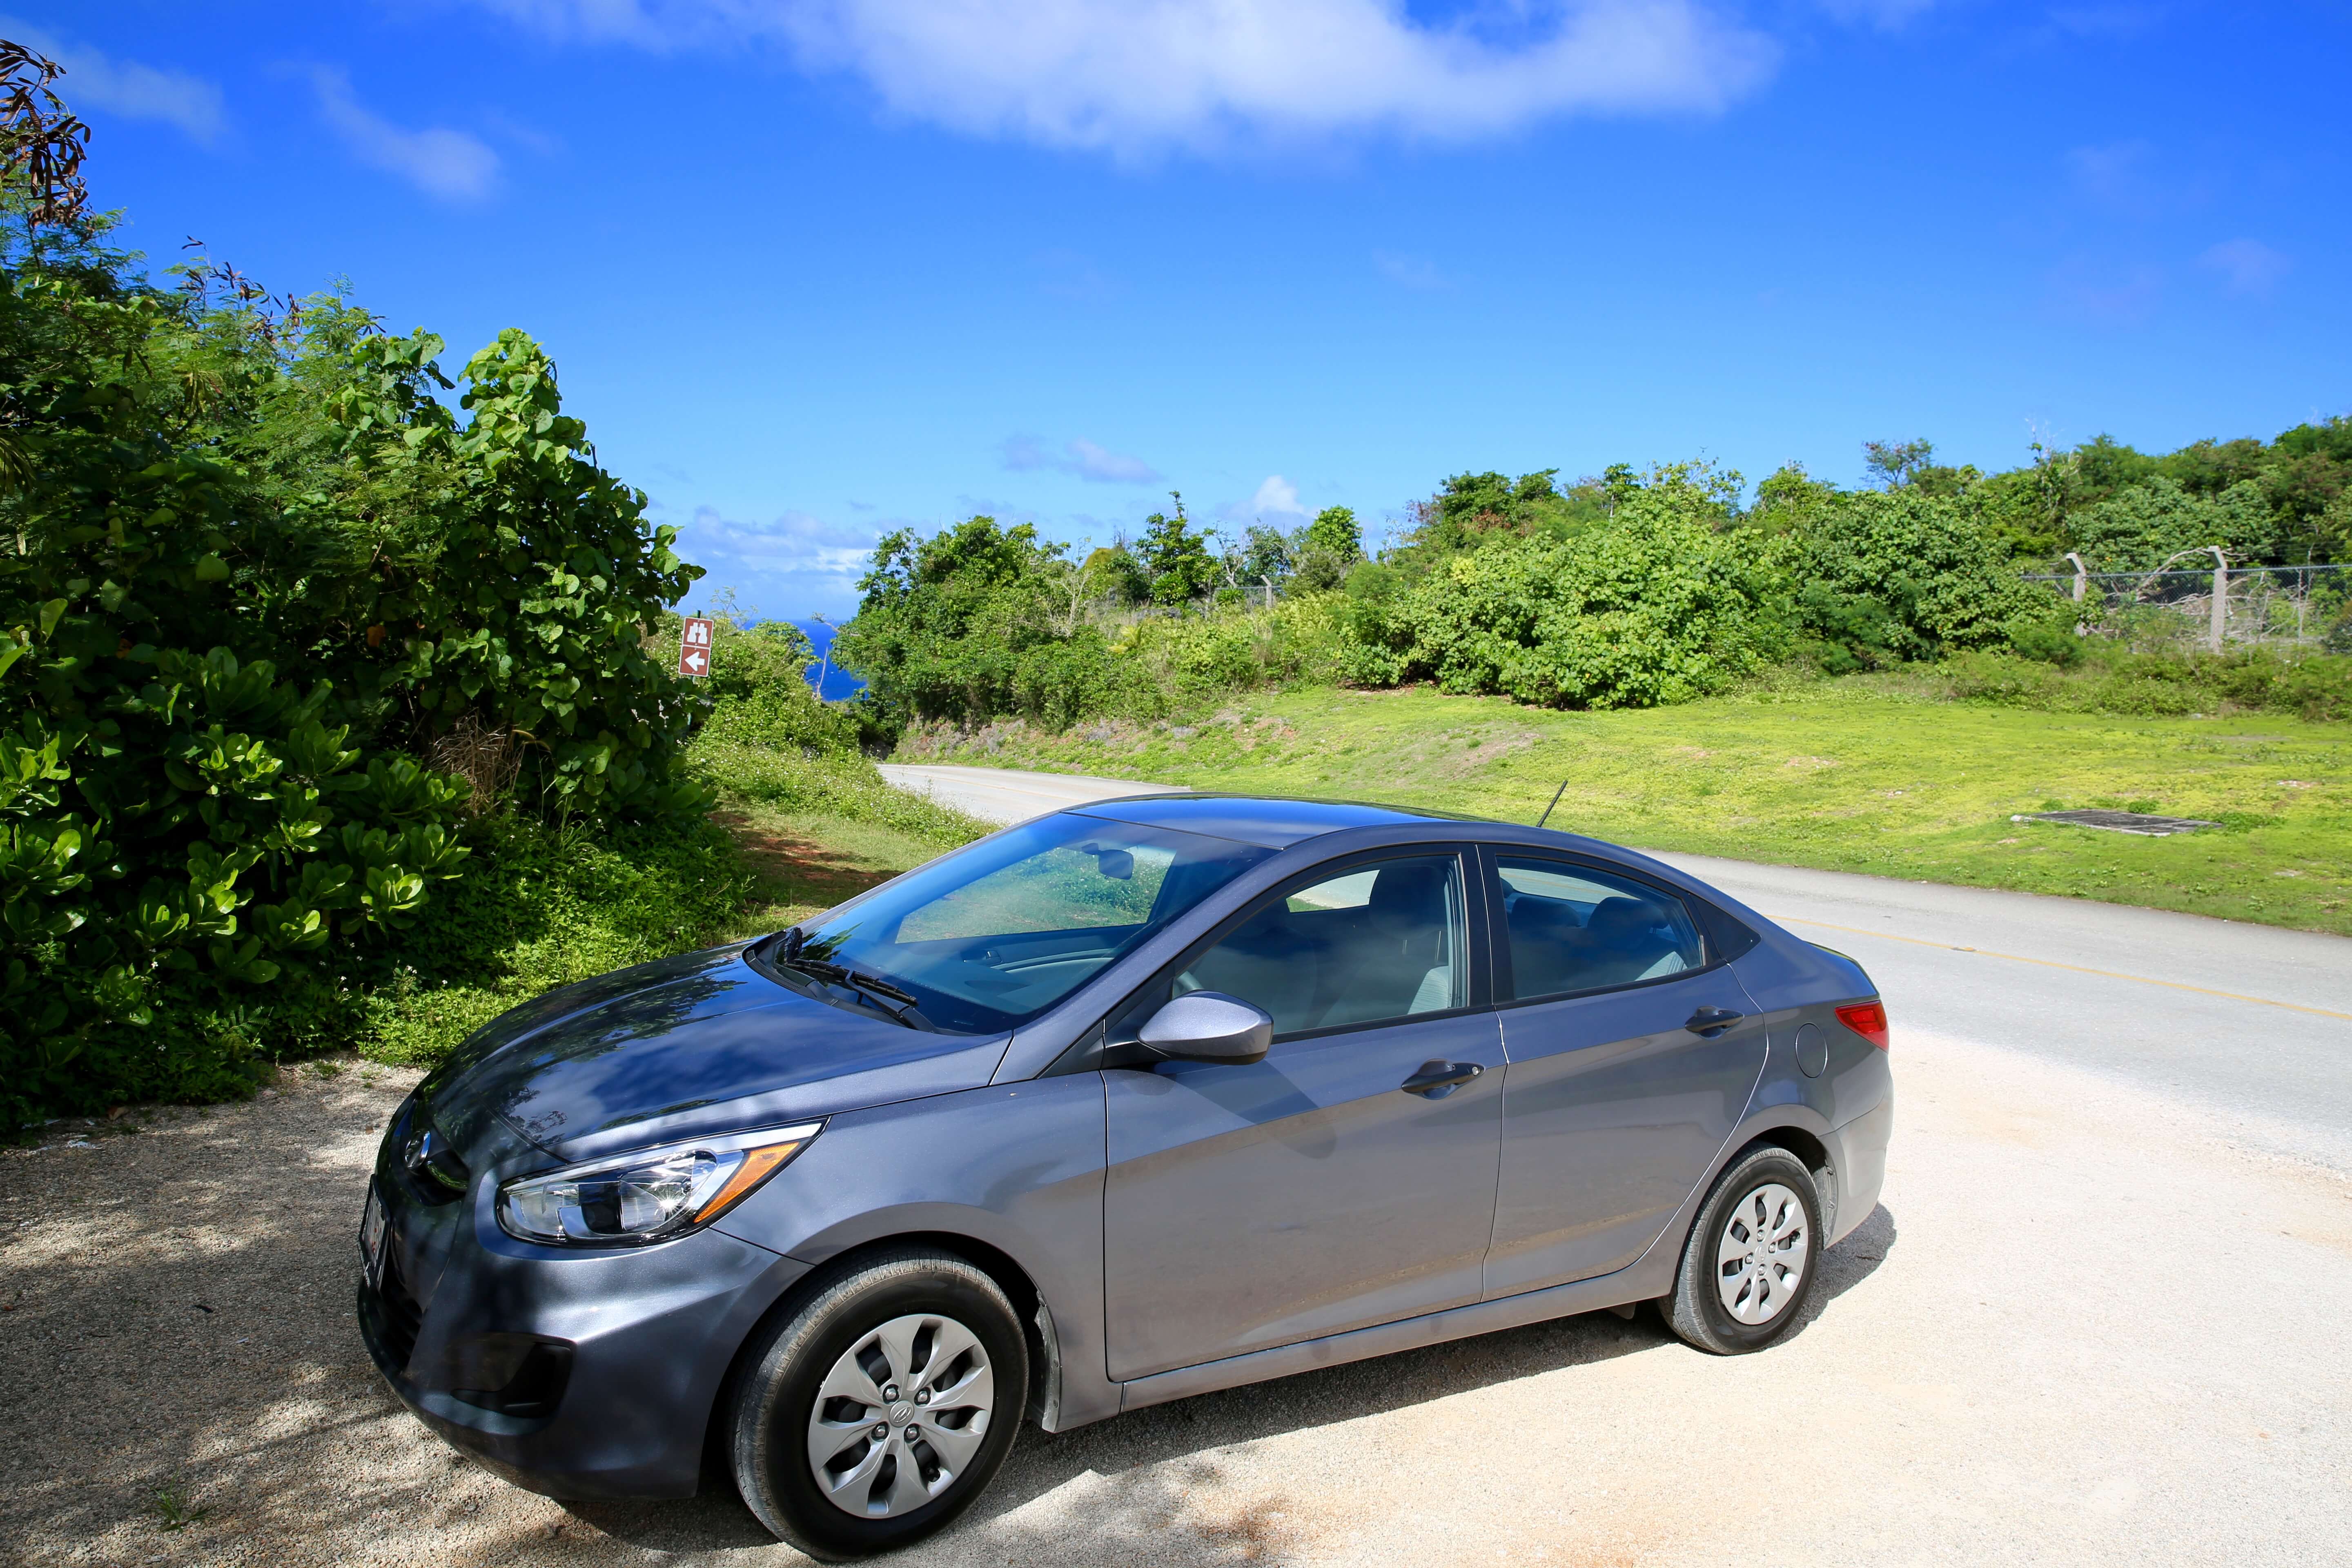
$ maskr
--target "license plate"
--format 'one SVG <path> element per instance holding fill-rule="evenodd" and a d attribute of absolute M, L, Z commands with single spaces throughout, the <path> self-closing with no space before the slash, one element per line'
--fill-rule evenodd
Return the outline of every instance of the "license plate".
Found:
<path fill-rule="evenodd" d="M 371 1184 L 360 1234 L 360 1242 L 366 1279 L 373 1287 L 380 1279 L 383 1242 L 388 1222 L 387 1211 L 380 1195 Z"/>

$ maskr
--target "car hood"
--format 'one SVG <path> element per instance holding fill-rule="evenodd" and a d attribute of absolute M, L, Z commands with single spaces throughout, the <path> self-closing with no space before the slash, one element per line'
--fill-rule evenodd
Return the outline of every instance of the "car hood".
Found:
<path fill-rule="evenodd" d="M 686 1139 L 775 1124 L 985 1084 L 1002 1059 L 1010 1037 L 978 1038 L 911 1029 L 805 997 L 752 971 L 739 946 L 688 954 L 562 987 L 499 1017 L 471 1037 L 419 1089 L 434 1122 L 459 1150 L 504 1164 L 517 1134 L 537 1151 L 570 1162 Z"/>

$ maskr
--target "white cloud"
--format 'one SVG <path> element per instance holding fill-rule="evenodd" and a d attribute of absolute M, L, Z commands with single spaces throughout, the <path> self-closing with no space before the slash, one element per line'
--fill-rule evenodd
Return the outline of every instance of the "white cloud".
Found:
<path fill-rule="evenodd" d="M 697 506 L 690 521 L 681 526 L 679 552 L 698 564 L 712 565 L 715 561 L 738 563 L 769 570 L 780 568 L 833 575 L 855 575 L 863 570 L 878 533 L 875 531 L 839 528 L 803 511 L 786 511 L 769 523 L 745 523 L 726 519 L 715 507 Z"/>
<path fill-rule="evenodd" d="M 1039 437 L 1017 435 L 1004 440 L 1001 450 L 1003 468 L 1018 471 L 1044 468 L 1074 474 L 1083 479 L 1106 483 L 1152 483 L 1161 477 L 1142 459 L 1129 455 L 1117 453 L 1080 437 L 1066 442 L 1058 452 L 1049 451 Z"/>
<path fill-rule="evenodd" d="M 66 68 L 52 89 L 74 110 L 95 110 L 134 119 L 157 120 L 174 125 L 202 146 L 216 143 L 226 125 L 222 93 L 216 85 L 185 73 L 110 58 L 98 50 L 71 44 L 12 17 L 0 17 L 0 34 L 30 47 Z"/>
<path fill-rule="evenodd" d="M 1307 509 L 1301 504 L 1297 486 L 1277 473 L 1265 478 L 1249 501 L 1223 503 L 1216 510 L 1221 521 L 1244 525 L 1258 521 L 1280 523 L 1300 520 L 1307 516 Z"/>
<path fill-rule="evenodd" d="M 2221 274 L 2226 290 L 2231 294 L 2259 296 L 2268 294 L 2293 265 L 2287 257 L 2255 239 L 2242 237 L 2216 244 L 2199 256 L 2199 266 Z"/>
<path fill-rule="evenodd" d="M 358 102 L 343 72 L 321 67 L 310 72 L 324 118 L 362 162 L 408 181 L 429 195 L 451 200 L 471 200 L 486 196 L 495 185 L 500 164 L 498 153 L 471 134 L 441 127 L 410 132 L 382 118 Z"/>
<path fill-rule="evenodd" d="M 856 584 L 866 569 L 880 529 L 837 527 L 802 510 L 786 511 L 767 523 L 731 521 L 711 505 L 699 505 L 680 529 L 677 550 L 683 558 L 705 568 L 707 574 L 689 593 L 688 603 L 708 605 L 731 589 L 741 605 L 761 615 L 799 616 L 813 613 L 839 616 L 851 613 L 857 600 Z"/>
<path fill-rule="evenodd" d="M 1512 0 L 1446 24 L 1416 19 L 1402 0 L 478 0 L 555 34 L 620 39 L 656 48 L 778 40 L 809 69 L 844 72 L 864 79 L 893 111 L 961 131 L 1133 155 L 1174 146 L 1202 148 L 1373 132 L 1455 142 L 1496 135 L 1567 112 L 1718 111 L 1769 77 L 1780 51 L 1770 40 L 1700 0 Z"/>

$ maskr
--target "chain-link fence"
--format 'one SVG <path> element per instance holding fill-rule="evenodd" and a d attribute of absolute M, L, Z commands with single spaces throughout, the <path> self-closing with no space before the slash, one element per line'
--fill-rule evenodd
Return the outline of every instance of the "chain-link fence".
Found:
<path fill-rule="evenodd" d="M 2092 633 L 2138 645 L 2191 647 L 2267 646 L 2352 653 L 2352 565 L 2259 566 L 2218 565 L 2196 570 L 2165 569 L 2136 573 L 2107 573 L 2082 570 L 2029 574 L 2027 580 L 2043 584 L 2081 605 L 2082 624 Z"/>

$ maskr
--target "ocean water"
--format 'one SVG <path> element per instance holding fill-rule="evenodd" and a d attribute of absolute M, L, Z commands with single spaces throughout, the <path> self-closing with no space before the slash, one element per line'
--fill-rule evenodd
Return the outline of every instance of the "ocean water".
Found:
<path fill-rule="evenodd" d="M 821 663 L 808 669 L 807 678 L 821 700 L 831 701 L 844 700 L 863 689 L 865 682 L 856 677 L 831 666 L 829 659 L 821 658 Z M 792 623 L 808 636 L 820 656 L 828 654 L 835 635 L 833 628 L 814 620 L 794 619 Z"/>

